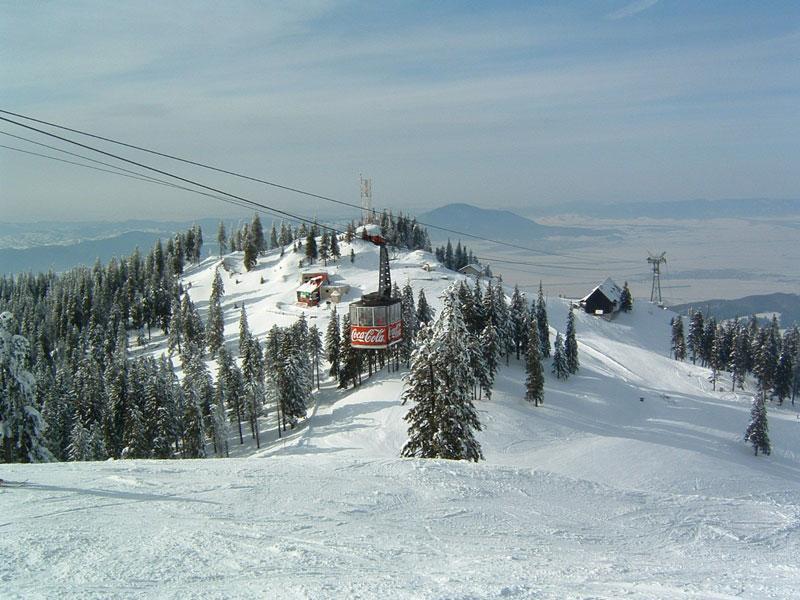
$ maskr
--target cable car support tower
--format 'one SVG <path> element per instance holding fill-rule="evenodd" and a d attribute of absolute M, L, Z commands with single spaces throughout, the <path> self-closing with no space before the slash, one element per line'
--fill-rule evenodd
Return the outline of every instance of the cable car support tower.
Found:
<path fill-rule="evenodd" d="M 653 275 L 650 301 L 653 302 L 657 297 L 657 302 L 659 306 L 663 306 L 660 277 L 660 264 L 666 264 L 666 252 L 662 252 L 659 256 L 652 253 L 648 256 L 647 261 L 652 267 L 653 271 Z"/>

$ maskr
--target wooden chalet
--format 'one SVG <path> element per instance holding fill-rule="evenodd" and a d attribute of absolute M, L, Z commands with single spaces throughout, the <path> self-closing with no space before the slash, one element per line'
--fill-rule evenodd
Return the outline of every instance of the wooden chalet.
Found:
<path fill-rule="evenodd" d="M 622 290 L 611 278 L 607 278 L 604 282 L 596 287 L 586 296 L 579 301 L 580 306 L 589 314 L 600 315 L 607 315 L 615 313 L 619 311 L 621 307 Z"/>

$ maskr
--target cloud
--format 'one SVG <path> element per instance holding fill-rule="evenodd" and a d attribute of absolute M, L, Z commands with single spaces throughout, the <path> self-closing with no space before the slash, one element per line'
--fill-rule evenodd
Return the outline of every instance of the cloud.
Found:
<path fill-rule="evenodd" d="M 607 18 L 611 20 L 615 20 L 627 18 L 633 16 L 650 8 L 657 4 L 659 0 L 635 0 L 635 1 L 616 11 L 607 15 Z"/>

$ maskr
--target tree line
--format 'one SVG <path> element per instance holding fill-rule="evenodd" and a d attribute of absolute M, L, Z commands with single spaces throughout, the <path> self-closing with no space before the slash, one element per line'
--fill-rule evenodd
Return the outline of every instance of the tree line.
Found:
<path fill-rule="evenodd" d="M 718 323 L 713 316 L 704 316 L 701 311 L 691 311 L 688 317 L 688 333 L 685 333 L 683 317 L 677 316 L 671 320 L 671 354 L 677 360 L 688 360 L 711 369 L 712 389 L 716 390 L 722 374 L 726 372 L 730 375 L 731 391 L 744 390 L 749 376 L 755 379 L 756 392 L 754 396 L 750 422 L 744 438 L 753 445 L 756 455 L 760 451 L 768 455 L 771 450 L 768 433 L 766 401 L 776 401 L 780 406 L 788 398 L 794 404 L 800 387 L 800 329 L 796 326 L 782 333 L 776 316 L 767 326 L 761 326 L 755 315 L 746 321 L 738 319 Z"/>

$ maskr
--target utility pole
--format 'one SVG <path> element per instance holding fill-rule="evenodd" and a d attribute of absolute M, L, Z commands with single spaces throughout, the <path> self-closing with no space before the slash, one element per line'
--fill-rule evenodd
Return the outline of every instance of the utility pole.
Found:
<path fill-rule="evenodd" d="M 662 297 L 660 279 L 660 264 L 666 264 L 666 252 L 663 252 L 659 255 L 655 255 L 651 253 L 647 259 L 647 262 L 652 265 L 653 272 L 653 276 L 650 301 L 653 302 L 656 298 L 659 306 L 663 304 Z"/>

